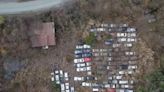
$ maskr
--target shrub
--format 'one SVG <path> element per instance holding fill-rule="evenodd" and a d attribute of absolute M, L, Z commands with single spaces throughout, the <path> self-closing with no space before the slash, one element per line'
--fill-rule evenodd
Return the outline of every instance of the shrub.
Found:
<path fill-rule="evenodd" d="M 84 40 L 86 44 L 91 45 L 95 44 L 96 40 L 96 38 L 94 34 L 95 33 L 90 33 L 89 36 L 87 36 Z"/>

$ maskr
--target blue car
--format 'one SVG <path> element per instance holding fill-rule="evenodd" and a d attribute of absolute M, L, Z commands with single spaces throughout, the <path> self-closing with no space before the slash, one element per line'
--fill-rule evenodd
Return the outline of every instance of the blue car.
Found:
<path fill-rule="evenodd" d="M 77 49 L 73 52 L 76 54 L 82 54 L 83 52 L 83 50 L 81 49 Z"/>
<path fill-rule="evenodd" d="M 111 39 L 109 39 L 105 41 L 105 45 L 112 45 L 113 44 L 113 40 Z"/>
<path fill-rule="evenodd" d="M 91 57 L 93 55 L 90 53 L 83 53 L 82 56 L 83 58 L 87 57 Z"/>

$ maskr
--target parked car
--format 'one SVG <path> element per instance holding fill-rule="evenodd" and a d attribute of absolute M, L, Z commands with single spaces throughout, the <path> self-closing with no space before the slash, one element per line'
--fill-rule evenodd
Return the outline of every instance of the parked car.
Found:
<path fill-rule="evenodd" d="M 76 49 L 83 49 L 84 48 L 83 45 L 76 45 Z"/>
<path fill-rule="evenodd" d="M 87 76 L 83 78 L 85 79 L 83 80 L 88 81 L 97 80 L 97 77 L 89 76 Z"/>
<path fill-rule="evenodd" d="M 91 66 L 91 63 L 90 62 L 86 62 L 86 66 Z"/>
<path fill-rule="evenodd" d="M 79 72 L 87 71 L 86 67 L 82 67 L 80 68 L 76 68 L 76 71 Z"/>
<path fill-rule="evenodd" d="M 83 58 L 87 57 L 91 57 L 93 55 L 90 53 L 83 53 L 82 56 Z"/>
<path fill-rule="evenodd" d="M 84 82 L 83 81 L 81 85 L 85 87 L 91 87 L 92 85 L 92 83 Z"/>
<path fill-rule="evenodd" d="M 60 79 L 59 75 L 55 75 L 55 80 L 56 84 L 60 84 Z"/>
<path fill-rule="evenodd" d="M 132 43 L 127 43 L 123 45 L 126 47 L 132 47 L 133 46 Z"/>
<path fill-rule="evenodd" d="M 67 71 L 66 73 L 65 71 L 64 76 L 65 80 L 68 81 L 69 79 Z"/>
<path fill-rule="evenodd" d="M 82 58 L 78 59 L 74 59 L 74 63 L 77 64 L 75 63 L 80 63 L 84 62 L 84 59 Z"/>
<path fill-rule="evenodd" d="M 84 63 L 78 63 L 74 65 L 78 68 L 85 67 L 87 65 Z"/>
<path fill-rule="evenodd" d="M 136 29 L 134 28 L 127 28 L 127 32 L 136 32 Z"/>
<path fill-rule="evenodd" d="M 99 52 L 99 49 L 92 49 L 92 52 Z"/>
<path fill-rule="evenodd" d="M 92 91 L 95 92 L 99 92 L 99 88 L 92 88 Z"/>
<path fill-rule="evenodd" d="M 89 53 L 93 51 L 90 49 L 83 49 L 83 53 Z"/>
<path fill-rule="evenodd" d="M 84 81 L 84 77 L 74 77 L 74 81 Z"/>
<path fill-rule="evenodd" d="M 61 90 L 61 91 L 65 91 L 65 84 L 60 84 Z"/>
<path fill-rule="evenodd" d="M 89 45 L 85 44 L 83 45 L 84 49 L 90 49 L 92 47 Z"/>
<path fill-rule="evenodd" d="M 82 54 L 83 52 L 83 50 L 81 49 L 76 49 L 74 52 L 74 54 Z"/>
<path fill-rule="evenodd" d="M 82 58 L 82 54 L 75 54 L 75 58 Z"/>
<path fill-rule="evenodd" d="M 52 81 L 56 80 L 54 78 L 54 72 L 52 72 L 51 75 L 51 81 Z"/>
<path fill-rule="evenodd" d="M 84 58 L 84 62 L 91 62 L 92 59 L 90 58 Z"/>
<path fill-rule="evenodd" d="M 130 65 L 129 64 L 128 69 L 137 69 L 137 65 Z"/>
<path fill-rule="evenodd" d="M 87 67 L 86 68 L 87 71 L 91 71 L 91 66 L 89 66 Z"/>
<path fill-rule="evenodd" d="M 113 39 L 109 39 L 105 41 L 105 45 L 109 45 L 113 44 Z"/>
<path fill-rule="evenodd" d="M 120 76 L 121 75 L 125 74 L 125 71 L 119 71 Z"/>
<path fill-rule="evenodd" d="M 119 83 L 119 84 L 123 85 L 121 84 L 128 84 L 128 81 L 126 80 L 120 80 Z"/>
<path fill-rule="evenodd" d="M 70 90 L 70 92 L 75 92 L 75 88 L 73 87 L 71 87 Z"/>

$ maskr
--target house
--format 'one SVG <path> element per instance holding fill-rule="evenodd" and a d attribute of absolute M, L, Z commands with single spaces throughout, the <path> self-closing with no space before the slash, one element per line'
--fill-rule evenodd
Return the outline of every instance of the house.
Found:
<path fill-rule="evenodd" d="M 107 88 L 106 92 L 116 92 L 116 89 L 112 88 Z"/>
<path fill-rule="evenodd" d="M 55 33 L 54 24 L 53 22 L 49 22 L 47 23 L 43 23 L 38 25 L 38 27 L 37 27 L 33 30 L 30 32 L 30 38 L 32 45 L 32 47 L 43 47 L 44 49 L 48 49 L 48 46 L 51 46 L 56 45 L 55 37 Z"/>

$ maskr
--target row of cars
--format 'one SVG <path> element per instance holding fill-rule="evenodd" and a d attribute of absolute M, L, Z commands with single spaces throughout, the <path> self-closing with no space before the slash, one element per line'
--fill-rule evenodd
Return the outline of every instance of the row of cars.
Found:
<path fill-rule="evenodd" d="M 76 45 L 76 48 L 74 52 L 75 55 L 74 64 L 75 67 L 77 72 L 82 72 L 87 71 L 88 75 L 91 75 L 91 63 L 92 59 L 91 56 L 92 58 L 92 53 L 91 46 L 86 44 L 79 44 L 81 45 Z"/>
<path fill-rule="evenodd" d="M 60 85 L 60 91 L 63 92 L 75 92 L 75 90 L 73 86 L 72 88 L 68 82 L 69 80 L 68 72 L 64 72 L 63 70 L 55 70 L 55 71 L 51 73 L 51 81 L 58 85 Z"/>

